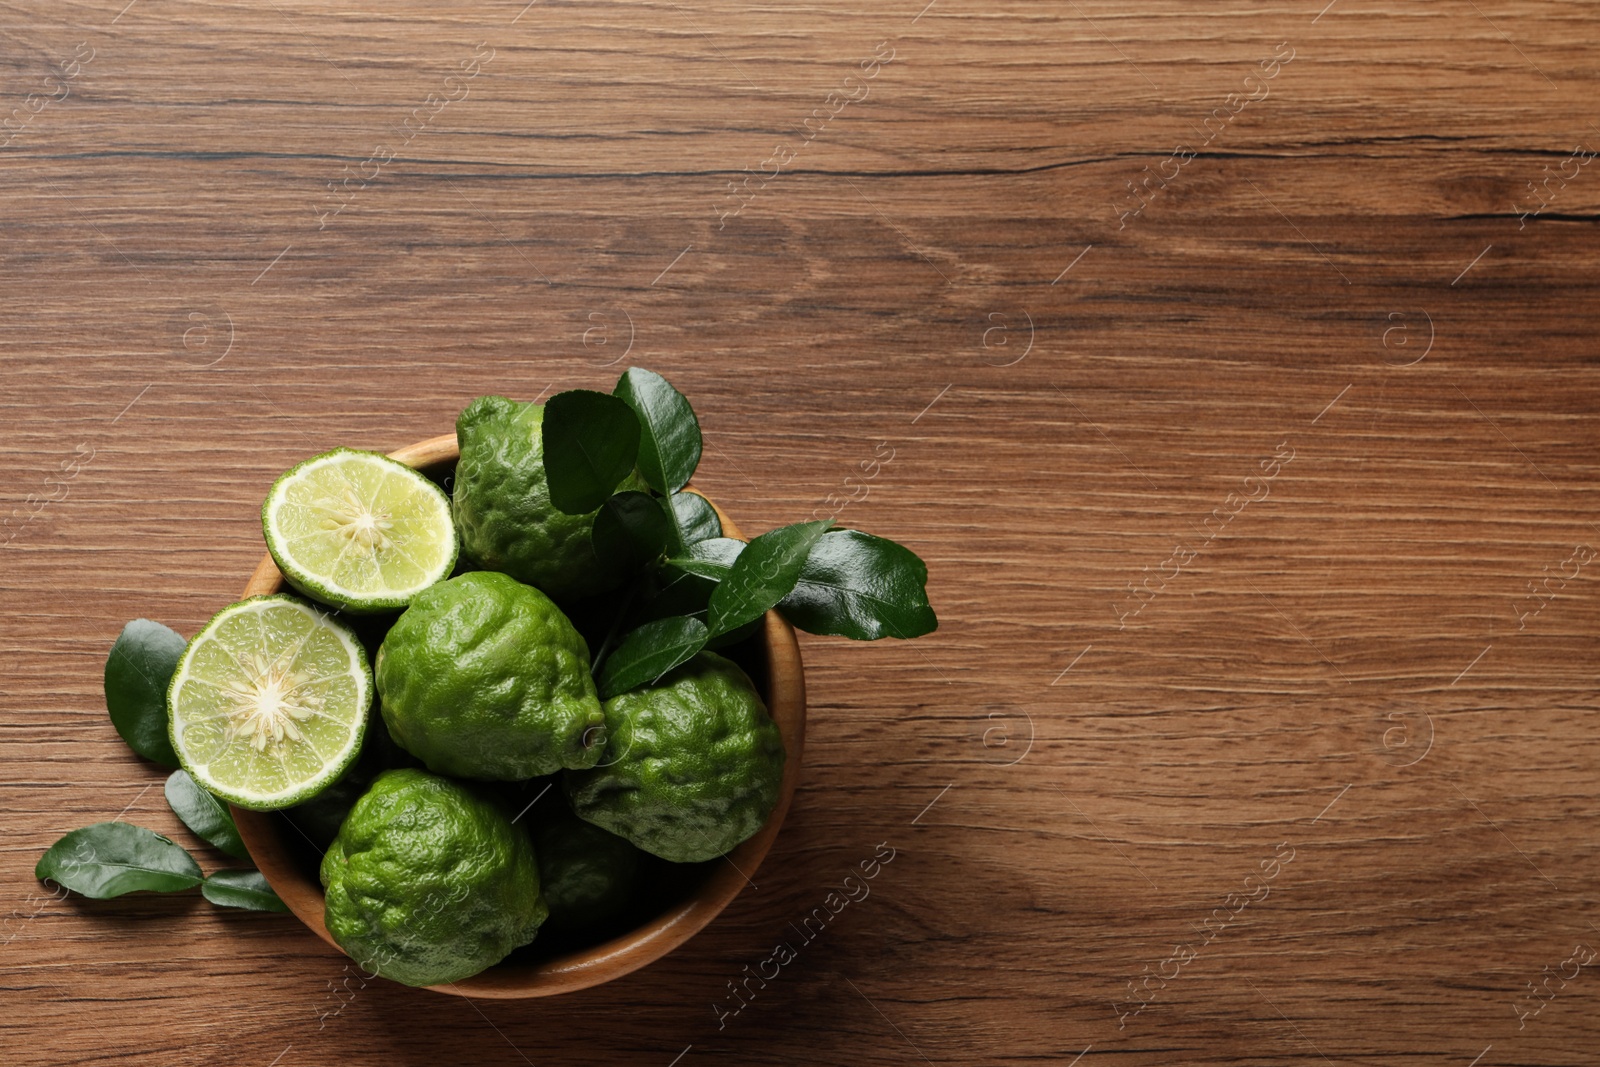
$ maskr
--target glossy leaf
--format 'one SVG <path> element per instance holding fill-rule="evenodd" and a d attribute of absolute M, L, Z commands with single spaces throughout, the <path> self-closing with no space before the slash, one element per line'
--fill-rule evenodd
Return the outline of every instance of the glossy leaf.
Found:
<path fill-rule="evenodd" d="M 96 899 L 106 899 L 137 891 L 173 892 L 190 888 L 204 880 L 200 869 L 188 852 L 169 839 L 144 828 L 121 822 L 102 822 L 70 832 L 49 848 L 36 866 L 36 878 L 50 879 L 75 892 Z"/>
<path fill-rule="evenodd" d="M 136 619 L 127 624 L 114 644 L 106 662 L 104 680 L 106 705 L 113 724 L 126 743 L 139 755 L 170 768 L 179 767 L 179 761 L 171 746 L 168 729 L 167 689 L 178 661 L 187 643 L 183 637 L 168 627 L 146 619 Z"/>
<path fill-rule="evenodd" d="M 164 789 L 168 804 L 185 826 L 212 845 L 234 857 L 242 859 L 250 858 L 227 806 L 215 796 L 197 784 L 185 770 L 176 770 L 167 780 Z"/>
<path fill-rule="evenodd" d="M 675 556 L 667 561 L 668 565 L 688 573 L 720 582 L 727 577 L 737 559 L 746 547 L 745 542 L 732 538 L 717 537 L 700 541 L 690 546 L 683 555 Z"/>
<path fill-rule="evenodd" d="M 617 397 L 593 391 L 575 390 L 556 394 L 546 403 L 541 429 L 545 470 L 552 504 L 567 514 L 586 514 L 597 510 L 634 468 L 638 455 L 641 431 L 639 419 L 629 405 Z"/>
<path fill-rule="evenodd" d="M 720 521 L 714 509 L 706 499 L 693 492 L 679 492 L 673 494 L 668 500 L 674 522 L 674 542 L 671 547 L 674 555 L 682 555 L 689 546 L 708 539 L 721 537 L 723 533 Z"/>
<path fill-rule="evenodd" d="M 936 630 L 938 621 L 926 595 L 927 568 L 923 561 L 907 548 L 887 539 L 851 529 L 827 532 L 812 547 L 793 591 L 778 604 L 778 610 L 794 625 L 811 633 L 842 636 L 859 640 L 874 640 L 885 637 L 913 638 Z"/>
<path fill-rule="evenodd" d="M 692 617 L 677 616 L 657 620 L 633 630 L 606 659 L 599 680 L 600 697 L 607 699 L 649 683 L 688 660 L 704 647 L 710 634 L 705 624 Z"/>
<path fill-rule="evenodd" d="M 670 538 L 672 524 L 660 500 L 644 492 L 628 491 L 609 496 L 596 515 L 592 536 L 595 552 L 600 559 L 628 573 L 635 572 L 662 555 Z"/>
<path fill-rule="evenodd" d="M 202 883 L 201 891 L 204 898 L 216 905 L 257 911 L 288 912 L 288 908 L 271 888 L 265 877 L 255 869 L 223 869 L 215 872 Z"/>
<path fill-rule="evenodd" d="M 727 633 L 758 617 L 774 606 L 794 589 L 813 545 L 832 525 L 831 518 L 782 527 L 755 538 L 742 551 L 710 600 L 707 622 L 713 636 Z"/>
<path fill-rule="evenodd" d="M 688 400 L 660 375 L 640 367 L 631 367 L 621 376 L 613 393 L 635 410 L 642 429 L 638 455 L 638 468 L 648 484 L 663 495 L 674 493 L 689 482 L 702 456 L 702 435 L 697 418 Z"/>

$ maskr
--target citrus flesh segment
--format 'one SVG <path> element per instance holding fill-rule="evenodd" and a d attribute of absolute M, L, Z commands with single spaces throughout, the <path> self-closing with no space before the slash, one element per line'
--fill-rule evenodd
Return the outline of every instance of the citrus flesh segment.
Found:
<path fill-rule="evenodd" d="M 188 645 L 175 670 L 168 694 L 171 740 L 182 766 L 204 789 L 245 809 L 272 810 L 305 801 L 336 780 L 359 752 L 375 687 L 363 647 L 348 627 L 295 598 L 277 595 L 250 598 L 222 609 Z"/>
<path fill-rule="evenodd" d="M 262 509 L 263 532 L 271 555 L 289 583 L 301 592 L 327 604 L 357 613 L 404 608 L 415 594 L 446 577 L 454 566 L 458 544 L 447 496 L 431 480 L 413 469 L 377 453 L 341 448 L 308 459 L 282 475 L 270 490 Z"/>

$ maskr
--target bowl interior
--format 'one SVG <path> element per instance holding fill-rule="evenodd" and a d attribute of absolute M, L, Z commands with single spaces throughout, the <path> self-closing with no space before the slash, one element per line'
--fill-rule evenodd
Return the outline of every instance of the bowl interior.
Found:
<path fill-rule="evenodd" d="M 639 907 L 630 929 L 602 943 L 576 946 L 534 942 L 482 973 L 456 983 L 428 988 L 459 995 L 498 998 L 540 997 L 591 987 L 643 967 L 675 948 L 712 920 L 748 883 L 778 833 L 797 785 L 804 739 L 804 691 L 798 645 L 792 628 L 775 612 L 768 612 L 754 637 L 721 652 L 738 662 L 754 680 L 783 736 L 787 755 L 778 805 L 762 830 L 722 858 L 692 865 L 647 863 L 640 877 L 649 903 Z M 337 949 L 323 922 L 323 894 L 317 872 L 322 851 L 307 833 L 281 814 L 232 809 L 245 844 L 278 895 L 313 932 Z M 450 433 L 390 454 L 446 484 L 458 454 L 455 436 Z M 243 592 L 246 597 L 283 591 L 286 587 L 270 556 L 265 556 Z M 740 537 L 737 527 L 718 509 L 726 536 Z"/>

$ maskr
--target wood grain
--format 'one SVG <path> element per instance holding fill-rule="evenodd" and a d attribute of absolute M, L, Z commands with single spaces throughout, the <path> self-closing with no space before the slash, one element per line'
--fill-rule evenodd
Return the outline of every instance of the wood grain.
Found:
<path fill-rule="evenodd" d="M 0 552 L 0 760 L 4 760 L 0 1048 L 20 1064 L 767 1064 L 1591 1064 L 1600 976 L 1574 948 L 1600 945 L 1595 659 L 1597 507 L 1596 244 L 1595 11 L 1577 0 L 1353 0 L 1233 7 L 1140 0 L 889 5 L 552 2 L 7 3 L 0 62 L 0 270 L 5 546 Z M 104 654 L 124 620 L 147 615 L 191 633 L 235 594 L 262 551 L 255 509 L 276 473 L 335 443 L 389 449 L 444 431 L 471 396 L 607 386 L 630 363 L 661 370 L 695 399 L 709 442 L 697 483 L 752 533 L 817 512 L 903 540 L 928 559 L 940 632 L 911 644 L 806 640 L 809 727 L 804 783 L 757 885 L 678 953 L 614 983 L 547 1002 L 481 1003 L 359 980 L 292 918 L 223 913 L 195 899 L 54 900 L 31 876 L 39 852 L 72 827 L 119 816 L 195 845 L 105 720 L 99 688 Z M 895 857 L 776 977 L 730 994 L 880 844 Z"/>

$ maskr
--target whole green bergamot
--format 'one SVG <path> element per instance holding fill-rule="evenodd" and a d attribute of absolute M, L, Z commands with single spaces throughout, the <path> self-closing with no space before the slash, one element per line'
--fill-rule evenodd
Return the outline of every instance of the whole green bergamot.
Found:
<path fill-rule="evenodd" d="M 323 859 L 319 873 L 326 892 L 324 923 L 338 944 L 363 968 L 409 986 L 437 985 L 461 980 L 481 971 L 533 939 L 547 915 L 534 850 L 525 832 L 490 802 L 474 794 L 467 786 L 413 768 L 384 772 L 355 805 Z"/>
<path fill-rule="evenodd" d="M 603 743 L 603 714 L 591 676 L 588 646 L 559 608 L 544 594 L 505 575 L 488 571 L 468 573 L 435 585 L 418 594 L 386 635 L 375 660 L 382 716 L 394 741 L 437 773 L 483 780 L 517 780 L 595 764 Z"/>
<path fill-rule="evenodd" d="M 609 933 L 631 904 L 643 855 L 633 844 L 589 822 L 577 818 L 557 799 L 554 805 L 562 807 L 558 813 L 542 818 L 531 832 L 539 861 L 542 891 L 550 913 L 545 932 L 572 939 L 599 937 Z"/>
<path fill-rule="evenodd" d="M 616 587 L 626 575 L 621 569 L 601 563 L 590 541 L 596 512 L 569 516 L 552 505 L 543 464 L 542 428 L 544 405 L 514 402 L 500 395 L 474 399 L 457 418 L 457 432 L 460 454 L 453 485 L 454 518 L 463 554 L 480 567 L 509 575 L 563 601 L 601 593 Z M 635 471 L 616 490 L 645 490 L 646 485 Z"/>
<path fill-rule="evenodd" d="M 604 703 L 606 748 L 598 767 L 566 773 L 565 783 L 574 811 L 585 820 L 621 836 L 643 850 L 673 862 L 695 862 L 717 857 L 758 832 L 778 803 L 785 757 L 782 736 L 751 681 L 736 664 L 714 653 L 702 652 L 652 685 L 624 693 Z"/>

